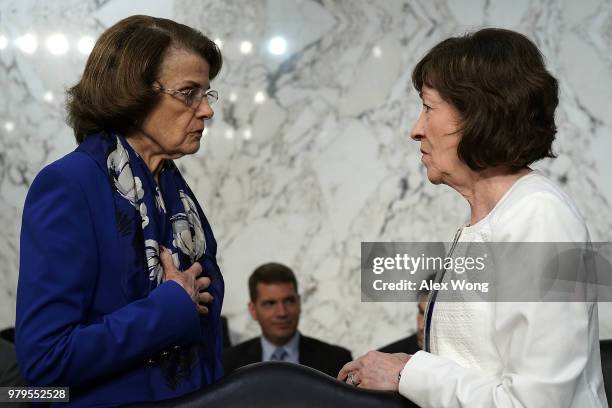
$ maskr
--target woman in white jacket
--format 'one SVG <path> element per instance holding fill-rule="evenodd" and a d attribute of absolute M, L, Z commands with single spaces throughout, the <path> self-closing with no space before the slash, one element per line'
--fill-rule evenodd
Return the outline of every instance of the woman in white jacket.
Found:
<path fill-rule="evenodd" d="M 421 159 L 431 183 L 449 185 L 466 199 L 471 209 L 469 224 L 457 232 L 454 243 L 545 242 L 587 243 L 589 239 L 585 223 L 574 203 L 559 187 L 529 166 L 542 158 L 553 158 L 552 145 L 556 131 L 554 113 L 558 103 L 558 83 L 546 69 L 540 52 L 530 40 L 516 32 L 500 29 L 484 29 L 467 35 L 444 40 L 429 51 L 413 70 L 412 81 L 423 102 L 423 109 L 411 133 L 412 140 L 420 142 Z M 597 306 L 590 298 L 571 302 L 437 302 L 433 291 L 427 309 L 426 350 L 412 355 L 371 352 L 348 364 L 340 371 L 338 378 L 358 387 L 396 391 L 422 407 L 569 407 L 574 408 L 607 407 L 600 365 Z"/>

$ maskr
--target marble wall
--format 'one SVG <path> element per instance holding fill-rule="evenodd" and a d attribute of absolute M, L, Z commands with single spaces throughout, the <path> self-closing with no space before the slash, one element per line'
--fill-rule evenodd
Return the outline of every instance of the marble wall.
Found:
<path fill-rule="evenodd" d="M 561 80 L 561 103 L 557 113 L 559 132 L 555 147 L 560 157 L 537 164 L 574 197 L 588 222 L 594 240 L 612 240 L 612 120 L 612 1 L 500 0 L 357 1 L 345 0 L 129 0 L 71 0 L 49 1 L 3 0 L 0 4 L 0 204 L 0 326 L 13 325 L 18 264 L 20 217 L 27 188 L 40 168 L 76 147 L 70 130 L 64 123 L 64 90 L 79 78 L 93 39 L 118 20 L 131 14 L 147 14 L 171 18 L 202 30 L 221 45 L 226 64 L 214 84 L 221 96 L 200 152 L 178 161 L 211 221 L 219 241 L 219 260 L 228 286 L 224 311 L 229 318 L 234 342 L 258 333 L 258 326 L 246 315 L 247 276 L 259 264 L 272 260 L 286 263 L 297 271 L 303 297 L 302 332 L 345 345 L 357 355 L 413 332 L 416 307 L 409 303 L 360 303 L 360 241 L 404 241 L 449 240 L 467 215 L 466 205 L 450 188 L 428 184 L 418 155 L 418 147 L 407 135 L 421 108 L 418 97 L 410 84 L 411 69 L 426 50 L 445 37 L 483 26 L 507 27 L 525 33 L 539 45 L 552 72 Z M 611 312 L 602 310 L 602 337 L 612 336 Z"/>

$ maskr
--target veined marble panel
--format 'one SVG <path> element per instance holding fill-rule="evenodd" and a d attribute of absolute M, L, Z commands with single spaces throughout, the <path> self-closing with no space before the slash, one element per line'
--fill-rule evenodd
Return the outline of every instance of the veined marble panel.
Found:
<path fill-rule="evenodd" d="M 0 85 L 4 95 L 0 102 L 0 225 L 3 231 L 0 251 L 0 326 L 13 325 L 18 263 L 20 218 L 27 187 L 41 167 L 75 148 L 71 131 L 64 123 L 64 90 L 78 79 L 87 56 L 87 37 L 94 38 L 116 21 L 133 14 L 147 14 L 174 19 L 199 29 L 221 44 L 225 66 L 213 84 L 222 95 L 200 152 L 178 162 L 209 217 L 219 242 L 219 260 L 228 288 L 223 312 L 229 317 L 234 342 L 258 334 L 258 326 L 247 316 L 247 276 L 262 262 L 279 261 L 291 266 L 298 275 L 303 301 L 302 332 L 348 347 L 357 355 L 414 332 L 415 304 L 360 303 L 360 241 L 448 241 L 467 216 L 467 206 L 452 189 L 427 183 L 415 143 L 409 139 L 408 133 L 421 107 L 410 81 L 411 68 L 430 47 L 446 37 L 485 26 L 499 26 L 521 31 L 536 41 L 561 85 L 561 102 L 557 113 L 559 132 L 555 147 L 559 159 L 540 162 L 537 167 L 559 182 L 576 201 L 587 220 L 594 240 L 612 240 L 612 117 L 609 105 L 612 89 L 612 2 L 603 0 L 580 1 L 471 1 L 227 0 L 101 1 L 62 0 L 53 2 L 5 0 L 0 4 Z M 602 304 L 602 337 L 612 337 L 612 310 Z"/>

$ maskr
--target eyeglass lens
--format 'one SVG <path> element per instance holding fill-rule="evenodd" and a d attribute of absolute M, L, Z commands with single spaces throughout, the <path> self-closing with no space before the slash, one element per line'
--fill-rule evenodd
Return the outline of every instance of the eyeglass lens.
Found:
<path fill-rule="evenodd" d="M 202 101 L 205 96 L 209 105 L 212 104 L 218 100 L 218 93 L 214 90 L 210 90 L 206 91 L 200 88 L 196 89 L 192 89 L 187 95 L 186 101 L 189 106 L 199 105 Z"/>

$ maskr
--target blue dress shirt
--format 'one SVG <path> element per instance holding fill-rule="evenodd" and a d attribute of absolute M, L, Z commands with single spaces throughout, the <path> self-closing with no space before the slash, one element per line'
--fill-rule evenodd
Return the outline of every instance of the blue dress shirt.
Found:
<path fill-rule="evenodd" d="M 299 346 L 300 334 L 298 330 L 285 345 L 279 347 L 281 347 L 286 351 L 287 355 L 283 361 L 296 363 L 299 364 Z M 279 346 L 273 344 L 266 339 L 263 334 L 260 337 L 262 349 L 262 361 L 270 361 L 273 354 Z"/>

